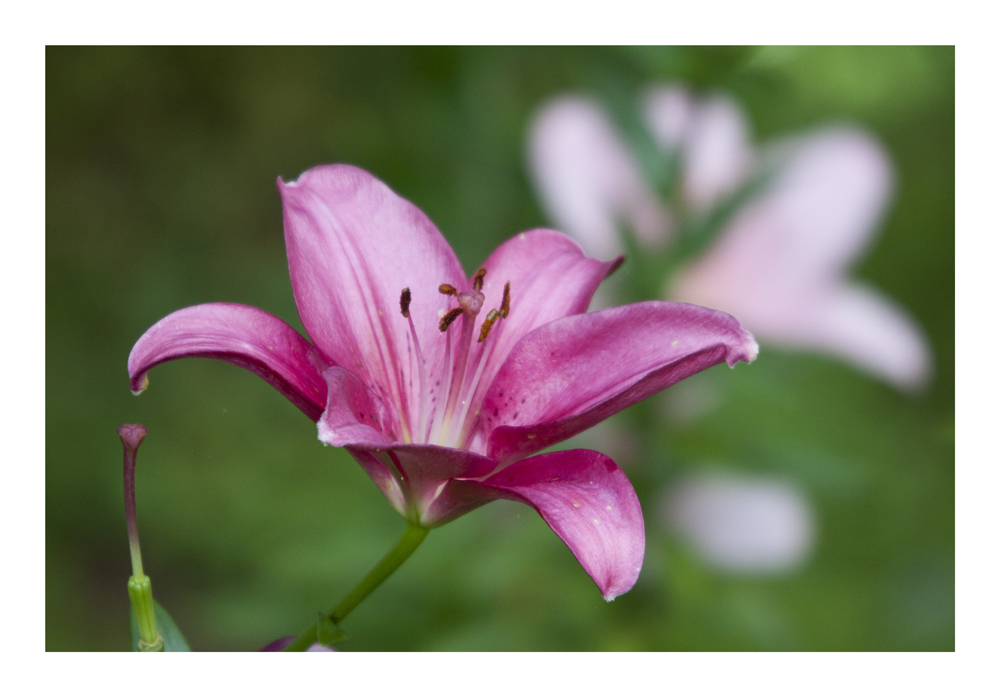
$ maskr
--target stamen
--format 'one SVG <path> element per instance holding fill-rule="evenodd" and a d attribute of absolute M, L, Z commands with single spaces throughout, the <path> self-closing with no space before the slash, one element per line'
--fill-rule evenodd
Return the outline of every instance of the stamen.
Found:
<path fill-rule="evenodd" d="M 442 317 L 439 323 L 439 330 L 442 332 L 446 332 L 451 324 L 463 313 L 463 309 L 460 307 L 451 309 L 444 317 Z"/>
<path fill-rule="evenodd" d="M 483 279 L 487 272 L 486 268 L 480 268 L 476 273 L 473 279 L 473 289 L 476 291 L 481 291 L 483 286 Z"/>
<path fill-rule="evenodd" d="M 499 312 L 500 317 L 505 318 L 508 316 L 510 308 L 510 280 L 505 283 L 502 300 Z"/>
<path fill-rule="evenodd" d="M 429 443 L 438 438 L 442 428 L 446 402 L 451 383 L 453 367 L 452 336 L 451 332 L 445 332 L 446 342 L 445 348 L 446 366 L 443 375 L 443 380 L 437 383 L 438 390 L 436 391 L 434 411 L 434 415 L 430 430 L 426 436 L 425 442 Z"/>
<path fill-rule="evenodd" d="M 402 289 L 400 300 L 400 306 L 402 315 L 405 319 L 410 317 L 409 311 L 409 307 L 411 300 L 411 293 L 409 287 Z"/>
<path fill-rule="evenodd" d="M 458 296 L 458 292 L 456 288 L 451 285 L 446 283 L 442 283 L 439 287 L 439 292 L 445 295 Z"/>
<path fill-rule="evenodd" d="M 501 315 L 499 311 L 495 309 L 490 310 L 481 326 L 480 334 L 477 343 L 482 343 L 487 338 L 494 323 Z"/>
<path fill-rule="evenodd" d="M 426 424 L 428 417 L 428 383 L 424 359 L 412 318 L 410 317 L 409 308 L 411 301 L 411 293 L 408 286 L 401 291 L 400 304 L 402 315 L 407 319 L 417 358 L 420 387 L 420 399 L 418 407 L 417 439 L 422 437 L 426 430 Z"/>

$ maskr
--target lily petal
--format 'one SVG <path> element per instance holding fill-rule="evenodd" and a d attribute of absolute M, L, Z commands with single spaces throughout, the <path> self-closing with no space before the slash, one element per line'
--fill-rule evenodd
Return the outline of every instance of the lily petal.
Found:
<path fill-rule="evenodd" d="M 456 481 L 449 484 L 453 500 L 465 499 L 467 505 L 463 512 L 494 499 L 502 498 L 520 501 L 534 507 L 550 527 L 565 542 L 608 601 L 629 590 L 638 578 L 644 555 L 644 526 L 639 501 L 628 479 L 613 460 L 598 452 L 587 450 L 570 450 L 542 454 L 513 464 L 481 482 Z"/>
<path fill-rule="evenodd" d="M 264 311 L 248 306 L 226 303 L 214 303 L 189 307 L 175 312 L 162 319 L 143 334 L 133 347 L 127 362 L 132 392 L 139 394 L 148 384 L 147 371 L 161 363 L 183 357 L 201 357 L 221 359 L 251 371 L 273 386 L 315 422 L 325 408 L 327 388 L 321 372 L 332 364 L 330 360 L 285 322 Z"/>
<path fill-rule="evenodd" d="M 318 423 L 319 440 L 331 446 L 347 448 L 397 510 L 406 517 L 414 516 L 417 522 L 429 525 L 437 522 L 422 516 L 448 480 L 456 477 L 477 478 L 489 474 L 498 466 L 495 461 L 469 451 L 432 445 L 400 443 L 383 431 L 385 410 L 376 398 L 353 373 L 339 367 L 333 367 L 323 373 L 328 385 L 328 404 Z"/>
<path fill-rule="evenodd" d="M 489 270 L 484 280 L 483 292 L 486 296 L 485 307 L 499 307 L 506 281 L 511 283 L 511 298 L 510 315 L 498 328 L 508 340 L 516 341 L 536 327 L 566 316 L 582 313 L 586 311 L 594 292 L 602 281 L 624 262 L 623 255 L 605 263 L 588 257 L 578 243 L 563 233 L 547 229 L 534 229 L 519 234 L 500 245 L 482 265 Z"/>
<path fill-rule="evenodd" d="M 793 323 L 798 321 L 797 313 L 789 314 L 786 308 L 798 306 L 804 292 L 838 283 L 847 265 L 863 251 L 885 206 L 891 188 L 892 176 L 887 156 L 875 141 L 858 132 L 841 129 L 831 129 L 800 140 L 775 147 L 771 154 L 785 152 L 785 165 L 766 193 L 744 209 L 722 233 L 717 244 L 683 274 L 675 286 L 678 297 L 696 302 L 725 301 L 712 306 L 735 312 L 746 308 L 751 316 L 772 314 L 786 316 Z M 750 316 L 743 319 L 756 330 Z"/>
<path fill-rule="evenodd" d="M 448 497 L 442 498 L 452 480 L 465 477 L 476 478 L 485 476 L 497 468 L 496 461 L 469 451 L 432 445 L 411 445 L 397 444 L 373 447 L 365 444 L 344 446 L 371 478 L 394 507 L 403 517 L 426 527 L 437 527 L 486 502 L 482 500 L 469 507 L 464 499 L 456 503 Z"/>
<path fill-rule="evenodd" d="M 933 371 L 933 361 L 928 341 L 922 329 L 906 310 L 877 290 L 858 283 L 843 285 L 828 295 L 817 310 L 811 328 L 803 327 L 794 340 L 806 347 L 828 351 L 847 359 L 874 375 L 881 377 L 903 390 L 918 390 L 925 387 Z"/>
<path fill-rule="evenodd" d="M 444 356 L 444 339 L 436 327 L 439 310 L 448 308 L 447 299 L 437 291 L 441 282 L 463 287 L 466 276 L 450 246 L 427 216 L 369 173 L 346 164 L 311 168 L 292 183 L 277 182 L 284 204 L 285 237 L 293 290 L 302 322 L 313 341 L 338 364 L 356 373 L 385 404 L 402 405 L 403 413 L 393 415 L 395 431 L 408 424 L 417 410 L 418 361 L 406 321 L 400 315 L 399 299 L 404 286 L 411 289 L 412 301 L 410 309 L 424 356 Z M 436 376 L 441 369 L 439 365 L 427 365 L 429 375 Z"/>
<path fill-rule="evenodd" d="M 682 146 L 697 112 L 695 101 L 684 86 L 671 85 L 650 89 L 643 98 L 643 114 L 652 135 L 663 150 L 670 151 Z"/>
<path fill-rule="evenodd" d="M 534 329 L 557 319 L 585 312 L 599 284 L 619 267 L 624 260 L 621 256 L 609 262 L 602 262 L 588 257 L 577 243 L 563 233 L 545 229 L 534 229 L 520 234 L 501 244 L 482 265 L 487 271 L 482 291 L 486 297 L 484 308 L 500 308 L 505 282 L 510 282 L 510 315 L 498 324 L 486 340 L 474 349 L 473 360 L 479 360 L 480 354 L 486 353 L 488 363 L 484 367 L 476 394 L 472 396 L 471 413 L 475 414 L 492 380 L 510 352 L 521 338 Z M 477 445 L 471 444 L 473 450 L 479 449 Z"/>
<path fill-rule="evenodd" d="M 531 170 L 551 218 L 580 240 L 590 255 L 606 258 L 622 252 L 617 223 L 619 214 L 625 218 L 640 240 L 652 246 L 667 240 L 672 223 L 669 211 L 646 184 L 637 163 L 600 106 L 591 100 L 571 97 L 558 99 L 543 108 L 531 127 L 529 156 Z"/>
<path fill-rule="evenodd" d="M 683 148 L 685 169 L 683 185 L 684 195 L 697 210 L 707 210 L 722 197 L 735 191 L 743 182 L 749 173 L 753 158 L 752 148 L 749 141 L 749 129 L 744 113 L 736 102 L 722 95 L 717 95 L 700 104 Z"/>
<path fill-rule="evenodd" d="M 651 133 L 664 151 L 680 150 L 684 159 L 683 192 L 686 199 L 696 210 L 707 210 L 721 197 L 735 191 L 745 180 L 753 160 L 753 150 L 749 140 L 749 127 L 743 111 L 737 103 L 724 95 L 718 94 L 703 100 L 693 99 L 682 86 L 667 86 L 650 89 L 644 98 L 643 113 Z"/>
<path fill-rule="evenodd" d="M 358 377 L 346 369 L 335 366 L 322 373 L 328 387 L 328 400 L 326 408 L 318 422 L 319 439 L 325 443 L 337 447 L 359 444 L 364 444 L 367 448 L 393 444 L 398 440 L 391 431 L 385 432 L 390 425 L 386 408 L 376 396 L 369 391 Z"/>
<path fill-rule="evenodd" d="M 758 348 L 753 338 L 730 314 L 683 303 L 650 301 L 564 318 L 534 330 L 517 345 L 499 371 L 484 400 L 478 428 L 489 434 L 487 455 L 505 464 L 540 450 L 584 430 L 615 413 L 687 377 L 724 361 L 732 366 L 738 361 L 754 361 Z"/>

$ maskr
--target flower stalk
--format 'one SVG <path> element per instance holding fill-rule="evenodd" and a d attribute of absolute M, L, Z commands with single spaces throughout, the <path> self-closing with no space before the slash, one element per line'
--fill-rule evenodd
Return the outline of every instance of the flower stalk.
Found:
<path fill-rule="evenodd" d="M 411 556 L 427 535 L 429 529 L 410 522 L 398 543 L 372 569 L 325 617 L 336 625 L 342 621 L 366 598 L 388 578 Z M 282 651 L 304 651 L 316 642 L 318 634 L 318 623 L 314 623 L 286 647 Z"/>
<path fill-rule="evenodd" d="M 141 652 L 163 652 L 164 642 L 156 627 L 155 610 L 151 587 L 151 580 L 143 571 L 139 541 L 134 490 L 137 451 L 147 432 L 146 427 L 140 424 L 122 424 L 117 431 L 123 444 L 124 458 L 124 495 L 129 543 L 133 572 L 127 585 L 130 601 L 136 617 L 140 636 L 138 647 Z"/>

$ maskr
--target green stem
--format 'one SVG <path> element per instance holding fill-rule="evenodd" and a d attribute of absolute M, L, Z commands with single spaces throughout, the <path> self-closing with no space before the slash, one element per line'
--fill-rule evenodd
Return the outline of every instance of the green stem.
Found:
<path fill-rule="evenodd" d="M 414 552 L 427 535 L 429 529 L 410 522 L 399 542 L 382 559 L 327 615 L 337 625 L 370 594 L 398 569 L 401 564 Z M 283 650 L 286 651 L 304 651 L 317 640 L 317 625 L 314 623 Z"/>

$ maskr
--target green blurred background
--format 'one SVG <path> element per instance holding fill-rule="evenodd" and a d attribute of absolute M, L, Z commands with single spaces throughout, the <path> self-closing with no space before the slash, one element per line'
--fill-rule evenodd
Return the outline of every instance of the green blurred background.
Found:
<path fill-rule="evenodd" d="M 637 489 L 647 524 L 646 562 L 635 589 L 608 604 L 565 546 L 528 506 L 495 502 L 433 532 L 413 557 L 345 622 L 349 650 L 954 650 L 954 54 L 953 48 L 330 48 L 50 48 L 46 62 L 46 647 L 50 650 L 128 650 L 128 557 L 117 424 L 141 421 L 150 432 L 139 454 L 137 493 L 145 565 L 159 601 L 171 612 L 195 650 L 249 650 L 304 628 L 318 610 L 332 606 L 396 540 L 405 525 L 347 453 L 320 445 L 313 422 L 254 375 L 221 362 L 195 358 L 159 366 L 141 399 L 129 394 L 125 363 L 134 340 L 173 309 L 223 300 L 262 307 L 301 330 L 288 278 L 276 177 L 292 178 L 315 164 L 347 161 L 367 169 L 430 215 L 470 271 L 501 241 L 524 229 L 547 224 L 524 167 L 525 129 L 538 105 L 555 94 L 670 81 L 726 91 L 746 106 L 757 141 L 833 121 L 860 124 L 881 137 L 896 165 L 899 186 L 881 235 L 855 272 L 909 308 L 931 337 L 936 377 L 926 392 L 907 397 L 837 361 L 766 347 L 755 364 L 705 373 L 719 399 L 709 414 L 675 423 L 664 416 L 663 394 L 614 418 L 616 426 L 644 435 L 620 463 Z M 791 481 L 809 496 L 819 525 L 815 553 L 796 574 L 727 576 L 705 565 L 665 528 L 660 510 L 664 490 L 681 475 L 718 463 Z"/>

